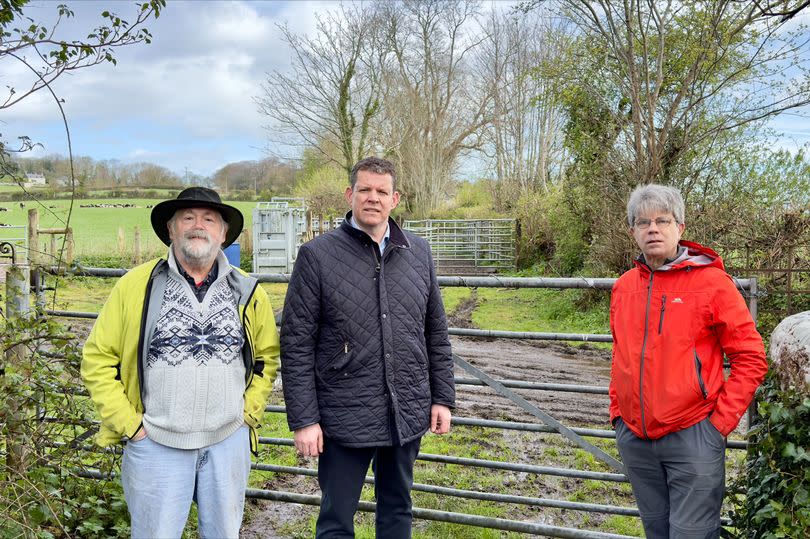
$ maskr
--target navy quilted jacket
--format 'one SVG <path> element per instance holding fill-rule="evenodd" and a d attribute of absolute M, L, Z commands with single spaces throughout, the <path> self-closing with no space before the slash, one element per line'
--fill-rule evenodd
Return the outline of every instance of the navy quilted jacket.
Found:
<path fill-rule="evenodd" d="M 444 310 L 428 244 L 425 240 L 401 229 L 390 219 L 390 239 L 382 258 L 375 243 L 366 233 L 351 227 L 349 214 L 342 226 L 301 246 L 287 292 L 281 327 L 281 369 L 288 421 L 291 431 L 320 422 L 325 436 L 345 445 L 354 447 L 391 445 L 395 441 L 406 443 L 424 434 L 429 427 L 431 403 L 454 406 L 453 364 Z"/>

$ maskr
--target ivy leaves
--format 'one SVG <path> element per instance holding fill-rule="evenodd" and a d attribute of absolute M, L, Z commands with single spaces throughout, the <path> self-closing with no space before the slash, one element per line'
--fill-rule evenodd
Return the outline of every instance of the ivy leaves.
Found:
<path fill-rule="evenodd" d="M 810 397 L 804 396 L 794 390 L 783 391 L 778 388 L 778 382 L 770 375 L 760 390 L 759 419 L 752 431 L 748 453 L 746 471 L 735 484 L 731 494 L 736 506 L 733 515 L 738 539 L 769 539 L 802 537 L 810 527 Z"/>

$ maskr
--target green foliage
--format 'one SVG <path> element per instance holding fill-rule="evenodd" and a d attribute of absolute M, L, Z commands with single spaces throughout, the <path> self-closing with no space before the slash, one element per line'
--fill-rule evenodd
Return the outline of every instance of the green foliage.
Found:
<path fill-rule="evenodd" d="M 0 468 L 0 538 L 21 537 L 41 538 L 56 537 L 86 537 L 91 538 L 128 537 L 128 516 L 119 483 L 81 478 L 80 473 L 92 471 L 107 475 L 114 467 L 116 456 L 113 452 L 91 453 L 76 450 L 76 446 L 88 443 L 85 436 L 94 431 L 94 412 L 87 398 L 74 393 L 79 380 L 80 349 L 73 336 L 63 327 L 49 319 L 31 316 L 4 320 L 0 349 L 19 351 L 5 358 L 5 375 L 0 378 L 0 432 L 4 461 Z M 58 418 L 60 421 L 43 421 L 39 418 Z"/>
<path fill-rule="evenodd" d="M 457 184 L 454 197 L 449 198 L 444 206 L 433 211 L 430 217 L 436 219 L 487 219 L 504 217 L 494 212 L 493 188 L 490 182 L 483 180 L 474 182 L 464 181 Z"/>
<path fill-rule="evenodd" d="M 308 208 L 314 216 L 323 216 L 327 218 L 342 216 L 348 211 L 348 206 L 343 193 L 348 185 L 348 180 L 345 172 L 332 166 L 322 166 L 304 174 L 294 187 L 295 196 L 304 198 Z"/>
<path fill-rule="evenodd" d="M 516 211 L 521 227 L 518 249 L 518 267 L 525 267 L 540 261 L 547 263 L 546 271 L 556 275 L 573 275 L 581 273 L 584 266 L 588 247 L 588 229 L 586 221 L 578 217 L 564 199 L 564 194 L 562 188 L 554 187 L 547 193 L 529 193 L 519 199 Z"/>
<path fill-rule="evenodd" d="M 745 472 L 730 491 L 731 500 L 734 504 L 733 521 L 739 539 L 768 539 L 804 537 L 810 526 L 810 397 L 793 390 L 780 390 L 776 375 L 770 374 L 760 389 L 760 400 L 757 418 L 751 435 Z"/>

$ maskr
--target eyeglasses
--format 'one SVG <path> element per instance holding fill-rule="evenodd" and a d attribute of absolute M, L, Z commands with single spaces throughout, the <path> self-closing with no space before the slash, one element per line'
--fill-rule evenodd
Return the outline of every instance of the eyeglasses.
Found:
<path fill-rule="evenodd" d="M 675 221 L 671 218 L 663 217 L 659 217 L 654 220 L 646 219 L 639 219 L 634 221 L 634 227 L 643 230 L 648 229 L 653 221 L 658 229 L 667 227 Z"/>

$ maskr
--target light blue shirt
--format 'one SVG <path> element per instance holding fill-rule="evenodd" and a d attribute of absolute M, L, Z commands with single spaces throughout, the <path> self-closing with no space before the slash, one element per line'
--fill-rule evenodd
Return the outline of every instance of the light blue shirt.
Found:
<path fill-rule="evenodd" d="M 390 225 L 387 225 L 386 231 L 382 240 L 378 245 L 380 252 L 381 257 L 390 239 Z M 350 224 L 356 229 L 363 230 L 358 226 L 353 215 L 350 220 Z"/>

